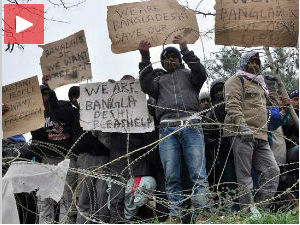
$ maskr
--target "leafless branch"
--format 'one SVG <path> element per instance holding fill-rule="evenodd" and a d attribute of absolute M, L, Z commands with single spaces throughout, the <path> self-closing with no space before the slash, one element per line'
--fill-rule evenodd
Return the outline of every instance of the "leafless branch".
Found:
<path fill-rule="evenodd" d="M 196 14 L 199 14 L 205 16 L 205 17 L 208 16 L 215 16 L 216 14 L 215 13 L 207 12 L 203 12 L 195 10 L 192 11 Z"/>

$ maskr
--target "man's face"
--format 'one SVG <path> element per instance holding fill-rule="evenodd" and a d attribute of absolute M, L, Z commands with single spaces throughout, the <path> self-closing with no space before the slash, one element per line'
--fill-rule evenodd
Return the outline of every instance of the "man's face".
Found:
<path fill-rule="evenodd" d="M 246 72 L 254 74 L 258 74 L 260 70 L 260 60 L 258 56 L 252 56 L 249 60 L 247 66 Z"/>
<path fill-rule="evenodd" d="M 218 90 L 214 95 L 214 99 L 219 100 L 223 99 L 223 90 Z"/>
<path fill-rule="evenodd" d="M 180 68 L 180 61 L 177 57 L 173 52 L 170 52 L 166 54 L 166 58 L 163 63 L 164 64 L 164 68 L 169 72 L 170 71 L 174 71 L 179 68 Z"/>
<path fill-rule="evenodd" d="M 47 103 L 48 104 L 50 92 L 50 90 L 46 89 L 42 91 L 42 97 L 44 105 L 44 107 Z"/>
<path fill-rule="evenodd" d="M 200 102 L 202 110 L 206 110 L 206 109 L 210 108 L 210 102 L 208 98 L 204 98 L 206 99 L 202 99 Z"/>
<path fill-rule="evenodd" d="M 71 102 L 76 108 L 80 109 L 80 106 L 77 100 L 79 97 L 80 96 L 73 96 Z"/>
<path fill-rule="evenodd" d="M 293 97 L 292 100 L 292 104 L 295 109 L 299 109 L 299 97 Z"/>

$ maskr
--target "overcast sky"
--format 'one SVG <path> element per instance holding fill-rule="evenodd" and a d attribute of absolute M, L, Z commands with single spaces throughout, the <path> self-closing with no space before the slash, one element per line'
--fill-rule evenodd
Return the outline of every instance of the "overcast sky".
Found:
<path fill-rule="evenodd" d="M 111 42 L 109 38 L 106 19 L 107 15 L 107 6 L 121 4 L 121 3 L 138 2 L 138 0 L 88 0 L 79 6 L 67 10 L 62 7 L 54 7 L 44 0 L 33 0 L 29 3 L 41 4 L 39 3 L 45 3 L 45 11 L 47 11 L 46 17 L 52 19 L 65 21 L 69 23 L 61 23 L 50 21 L 45 21 L 45 44 L 64 38 L 83 29 L 85 32 L 91 63 L 93 80 L 87 82 L 105 82 L 110 78 L 118 80 L 125 74 L 131 74 L 138 77 L 138 64 L 140 60 L 140 55 L 138 51 L 131 52 L 120 54 L 114 54 L 111 50 Z M 38 74 L 40 83 L 42 75 L 40 64 L 40 58 L 43 50 L 36 45 L 24 45 L 24 51 L 15 48 L 12 53 L 2 51 L 2 85 L 6 85 Z M 210 53 L 217 50 L 220 46 L 214 45 L 214 37 L 209 40 L 200 37 L 198 41 L 193 45 L 189 45 L 189 48 L 194 51 L 201 61 L 210 57 Z M 210 0 L 185 0 L 179 2 L 185 5 L 188 3 L 190 8 L 195 9 L 198 5 L 198 10 L 206 12 L 214 12 L 214 1 Z M 209 16 L 205 18 L 201 15 L 197 15 L 197 19 L 199 27 L 200 33 L 214 28 L 214 16 Z M 68 99 L 67 94 L 70 86 L 77 84 L 71 84 L 55 89 L 58 99 L 64 100 Z M 152 62 L 159 61 L 159 56 L 162 50 L 162 46 L 158 46 L 150 49 L 151 57 Z M 209 90 L 207 81 L 201 90 Z M 28 141 L 32 137 L 28 132 L 25 136 Z M 65 2 L 71 2 L 75 3 L 79 0 L 65 0 Z M 156 63 L 153 67 L 161 67 L 160 63 Z M 2 40 L 2 49 L 6 48 Z M 58 0 L 52 0 L 52 2 L 61 2 Z M 8 3 L 4 0 L 3 3 Z"/>
<path fill-rule="evenodd" d="M 120 54 L 113 54 L 111 50 L 111 42 L 109 37 L 106 19 L 107 17 L 107 6 L 133 2 L 138 2 L 142 0 L 87 0 L 76 7 L 71 8 L 67 10 L 61 6 L 55 6 L 48 3 L 60 4 L 62 0 L 18 0 L 19 3 L 45 4 L 45 18 L 52 20 L 66 21 L 67 23 L 45 20 L 45 44 L 59 40 L 68 36 L 81 30 L 85 31 L 91 64 L 93 78 L 90 82 L 104 82 L 111 78 L 112 79 L 119 80 L 124 74 L 131 74 L 136 78 L 138 75 L 138 64 L 140 61 L 140 53 L 136 51 Z M 15 48 L 12 53 L 2 51 L 2 85 L 6 85 L 18 81 L 37 75 L 41 83 L 42 74 L 40 64 L 40 58 L 43 50 L 36 45 L 24 45 L 24 51 Z M 197 15 L 197 19 L 200 33 L 200 37 L 197 42 L 189 47 L 200 59 L 205 66 L 205 60 L 212 58 L 212 54 L 218 51 L 222 46 L 215 45 L 214 40 L 214 35 L 210 35 L 211 39 L 208 39 L 201 34 L 214 29 L 214 16 L 203 17 L 202 15 Z M 215 0 L 177 0 L 183 5 L 188 5 L 192 9 L 207 12 L 215 13 L 214 6 Z M 68 91 L 71 86 L 76 84 L 62 86 L 55 90 L 59 99 L 66 100 Z M 153 62 L 159 61 L 159 56 L 162 50 L 162 46 L 158 46 L 150 49 L 152 63 Z M 206 81 L 201 91 L 208 91 L 209 84 Z M 76 3 L 83 0 L 63 0 L 67 3 Z M 154 67 L 161 67 L 160 63 L 155 63 Z M 1 4 L 8 3 L 8 0 L 3 0 Z M 6 48 L 2 39 L 2 49 Z M 2 16 L 3 14 L 3 6 L 2 8 Z"/>
<path fill-rule="evenodd" d="M 82 29 L 85 31 L 90 58 L 91 61 L 93 80 L 88 82 L 101 82 L 106 81 L 110 78 L 117 80 L 121 78 L 124 74 L 131 74 L 138 77 L 138 64 L 140 60 L 140 53 L 136 51 L 120 54 L 115 54 L 111 52 L 111 42 L 109 38 L 106 19 L 107 15 L 107 6 L 111 5 L 115 5 L 123 3 L 138 2 L 130 0 L 88 0 L 78 6 L 67 10 L 62 7 L 54 7 L 48 4 L 45 4 L 46 17 L 69 22 L 67 23 L 61 23 L 49 21 L 45 21 L 45 44 L 64 38 Z M 4 52 L 3 54 L 2 85 L 6 85 L 38 74 L 40 82 L 42 77 L 41 68 L 39 62 L 43 50 L 36 45 L 24 45 L 24 52 L 16 48 L 12 53 Z M 195 51 L 199 58 L 204 59 L 203 49 L 202 46 L 205 46 L 204 51 L 207 59 L 211 51 L 215 51 L 216 47 L 213 40 L 209 40 L 203 39 L 203 45 L 200 38 L 194 45 L 189 45 L 190 49 Z M 213 6 L 214 1 L 208 0 L 191 0 L 179 2 L 185 5 L 189 3 L 189 7 L 195 9 L 198 4 L 201 11 L 210 12 L 214 12 Z M 201 15 L 197 15 L 200 33 L 214 28 L 214 18 L 212 15 L 205 18 Z M 57 94 L 59 99 L 67 99 L 67 94 L 70 84 L 56 89 Z M 152 62 L 158 61 L 160 52 L 163 50 L 161 45 L 150 50 L 152 58 Z M 45 1 L 32 0 L 33 3 L 45 3 Z M 75 3 L 79 0 L 64 0 L 67 2 L 71 2 Z M 158 67 L 158 63 L 153 66 Z"/>

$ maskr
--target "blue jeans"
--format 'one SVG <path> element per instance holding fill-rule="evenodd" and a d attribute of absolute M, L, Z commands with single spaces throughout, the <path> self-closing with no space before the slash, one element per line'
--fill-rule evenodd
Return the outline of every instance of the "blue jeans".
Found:
<path fill-rule="evenodd" d="M 184 158 L 189 172 L 189 177 L 193 184 L 192 195 L 191 199 L 192 203 L 195 208 L 209 208 L 208 203 L 208 183 L 206 171 L 205 146 L 203 132 L 201 125 L 197 125 L 192 127 L 186 127 L 172 135 L 160 143 L 159 150 L 161 160 L 164 170 L 166 183 L 165 183 L 167 195 L 169 200 L 170 216 L 181 217 L 181 207 L 183 203 L 184 197 L 182 194 L 181 175 L 181 149 L 182 149 Z M 169 127 L 165 128 L 160 128 L 159 132 L 160 134 L 160 139 L 168 135 L 177 129 L 176 127 Z"/>

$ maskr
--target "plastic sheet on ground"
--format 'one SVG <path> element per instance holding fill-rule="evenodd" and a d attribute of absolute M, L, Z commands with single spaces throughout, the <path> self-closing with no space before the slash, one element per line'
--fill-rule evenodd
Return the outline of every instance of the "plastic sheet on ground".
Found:
<path fill-rule="evenodd" d="M 31 192 L 37 189 L 36 195 L 42 197 L 40 199 L 51 198 L 57 202 L 62 198 L 67 173 L 69 166 L 70 161 L 71 160 L 67 159 L 56 165 L 41 164 L 29 162 L 16 162 L 12 163 L 4 177 L 2 181 L 2 223 L 5 224 L 20 223 L 15 199 L 14 196 L 15 193 L 27 192 Z"/>

